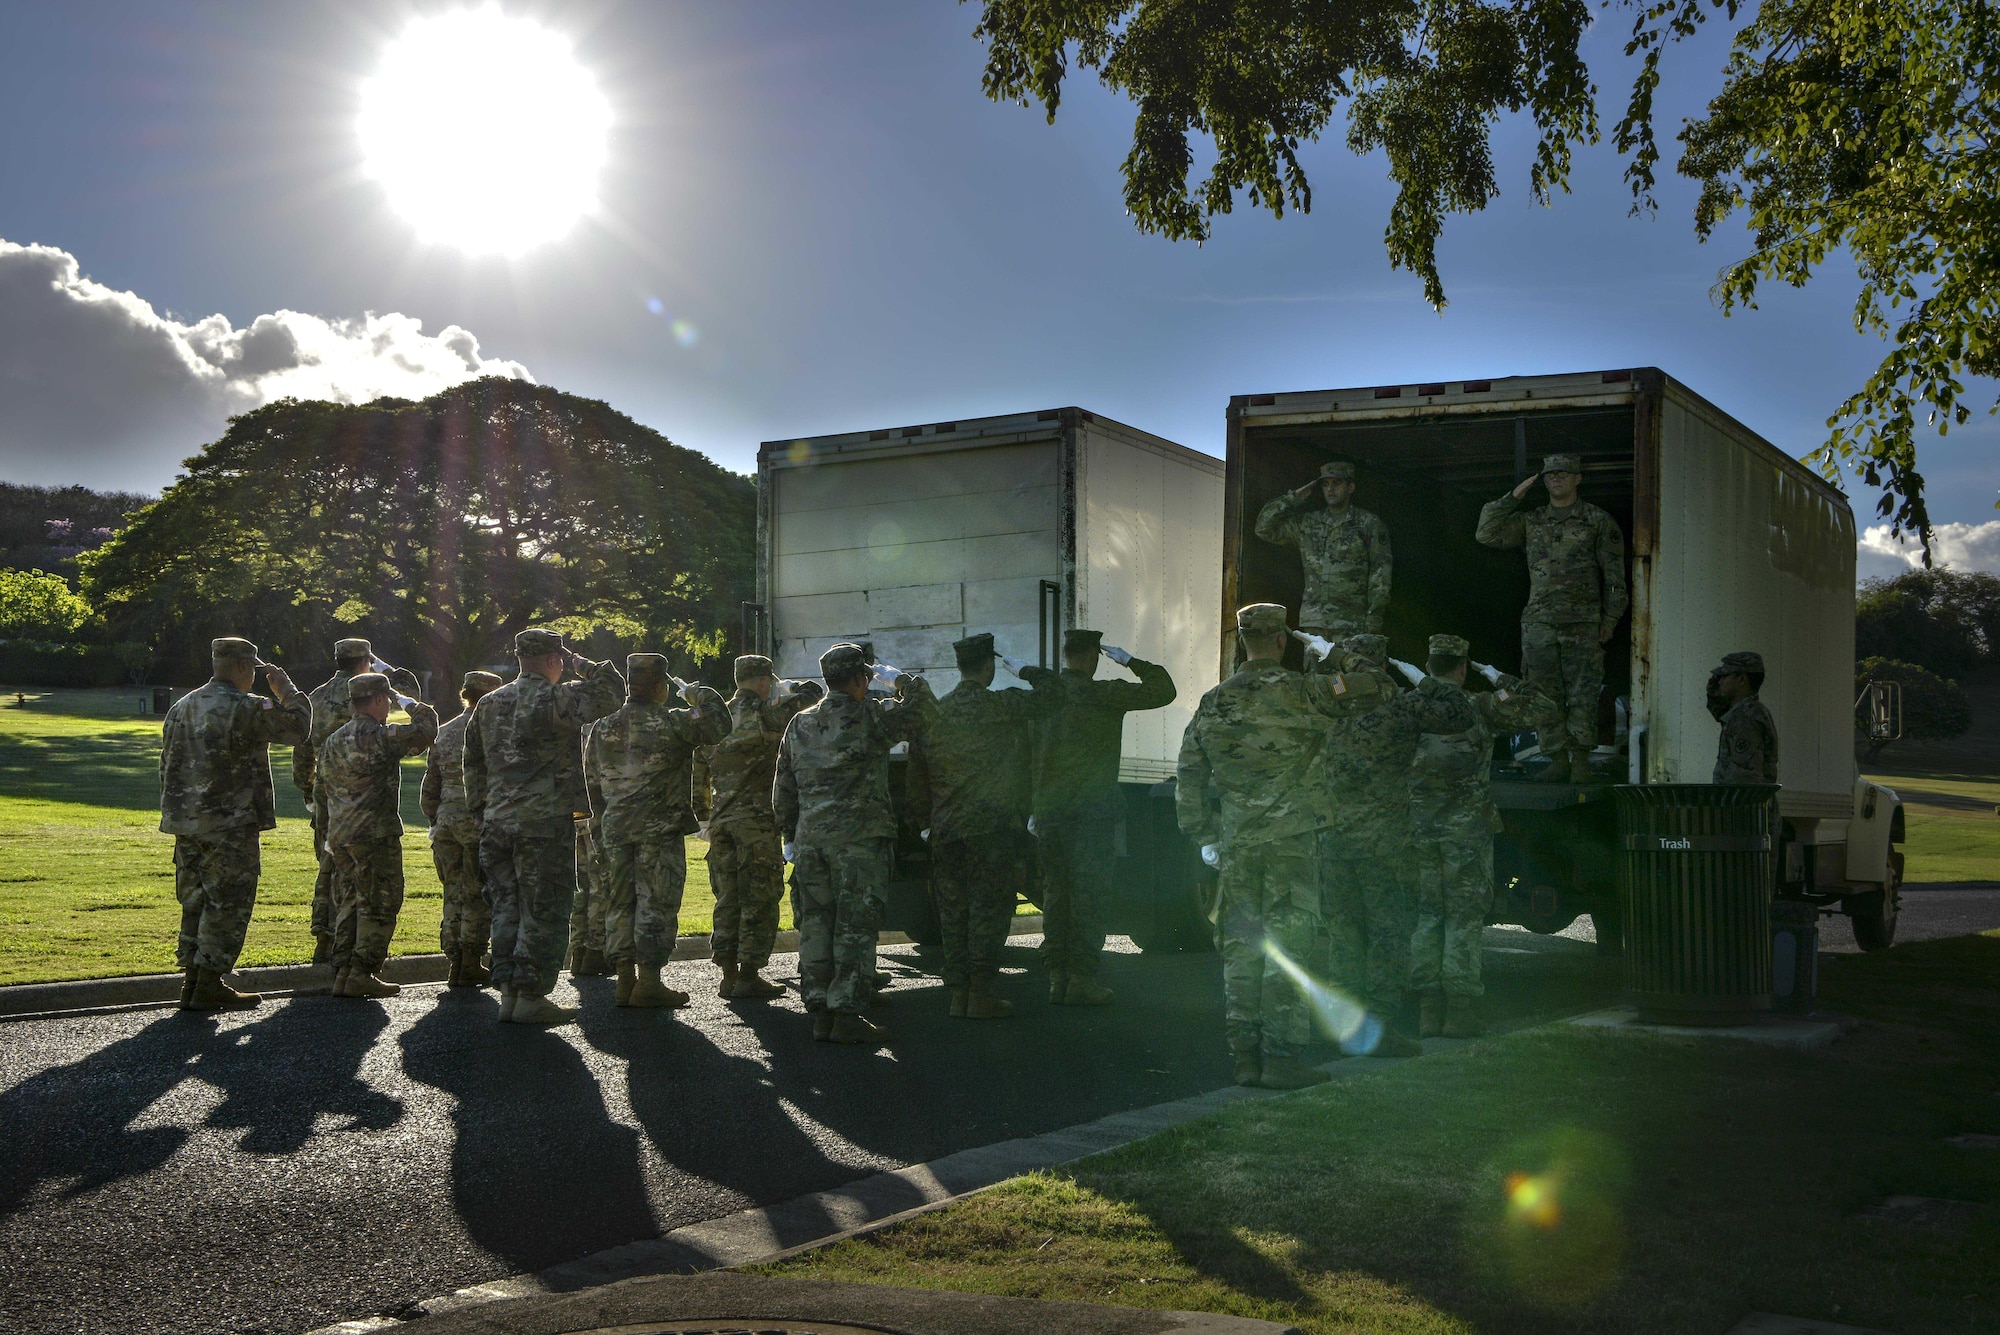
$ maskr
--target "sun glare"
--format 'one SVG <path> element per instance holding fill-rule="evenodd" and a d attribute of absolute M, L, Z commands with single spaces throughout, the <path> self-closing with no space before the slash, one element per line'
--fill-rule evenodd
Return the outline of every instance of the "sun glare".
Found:
<path fill-rule="evenodd" d="M 362 85 L 358 128 L 366 169 L 383 186 L 391 206 L 424 238 L 475 253 L 516 254 L 560 237 L 596 206 L 596 183 L 604 163 L 611 110 L 588 70 L 578 62 L 566 38 L 529 20 L 509 17 L 490 5 L 415 20 L 386 48 L 376 73 Z"/>

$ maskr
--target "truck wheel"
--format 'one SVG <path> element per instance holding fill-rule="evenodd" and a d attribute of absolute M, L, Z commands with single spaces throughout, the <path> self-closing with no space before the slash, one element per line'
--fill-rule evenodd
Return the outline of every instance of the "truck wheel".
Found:
<path fill-rule="evenodd" d="M 1889 875 L 1881 890 L 1850 897 L 1844 903 L 1856 941 L 1863 951 L 1870 952 L 1889 948 L 1894 941 L 1899 913 L 1900 889 L 1905 859 L 1901 852 L 1891 852 L 1889 860 Z"/>

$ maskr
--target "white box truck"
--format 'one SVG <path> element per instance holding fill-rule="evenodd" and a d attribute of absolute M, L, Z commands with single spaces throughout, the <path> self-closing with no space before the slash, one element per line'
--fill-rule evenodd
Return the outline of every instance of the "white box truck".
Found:
<path fill-rule="evenodd" d="M 1222 623 L 1238 604 L 1271 600 L 1297 611 L 1302 581 L 1297 553 L 1254 536 L 1258 509 L 1335 458 L 1358 465 L 1356 503 L 1382 516 L 1390 531 L 1396 566 L 1386 628 L 1394 655 L 1420 663 L 1428 635 L 1443 630 L 1469 637 L 1475 658 L 1519 670 L 1519 615 L 1528 593 L 1523 557 L 1474 542 L 1479 509 L 1537 471 L 1546 453 L 1581 454 L 1584 497 L 1610 511 L 1626 534 L 1631 611 L 1607 649 L 1598 766 L 1613 783 L 1707 782 L 1715 756 L 1717 725 L 1705 710 L 1705 678 L 1726 651 L 1760 651 L 1768 669 L 1762 696 L 1778 722 L 1784 835 L 1781 875 L 1789 890 L 1846 911 L 1864 948 L 1886 946 L 1893 937 L 1901 872 L 1902 807 L 1894 792 L 1860 779 L 1854 755 L 1855 522 L 1844 494 L 1661 370 L 1644 369 L 1234 396 L 1228 407 Z M 1551 932 L 1592 911 L 1602 939 L 1615 936 L 1616 879 L 1609 784 L 1536 783 L 1527 746 L 1496 749 L 1496 797 L 1507 827 L 1496 839 L 1496 919 Z M 1225 639 L 1217 669 L 1227 671 L 1231 647 Z"/>
<path fill-rule="evenodd" d="M 1129 801 L 1118 835 L 1121 874 L 1109 913 L 1111 929 L 1157 943 L 1197 943 L 1205 935 L 1190 906 L 1191 856 L 1174 831 L 1170 787 L 1182 732 L 1202 694 L 1218 679 L 1214 611 L 1223 594 L 1223 461 L 1081 409 L 1071 407 L 763 443 L 759 451 L 757 602 L 746 609 L 745 636 L 791 677 L 816 677 L 818 655 L 837 641 L 870 642 L 879 660 L 923 673 L 941 695 L 957 684 L 952 641 L 989 630 L 1002 654 L 1057 667 L 1062 631 L 1077 626 L 1099 629 L 1105 641 L 1170 669 L 1179 691 L 1172 706 L 1127 716 L 1120 763 Z M 923 845 L 905 831 L 888 927 L 924 934 Z M 1099 674 L 1123 674 L 1106 660 Z"/>

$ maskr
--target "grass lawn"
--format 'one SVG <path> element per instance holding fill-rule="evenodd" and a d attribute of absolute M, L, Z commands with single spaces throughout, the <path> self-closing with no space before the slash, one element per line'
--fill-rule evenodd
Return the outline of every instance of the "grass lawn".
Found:
<path fill-rule="evenodd" d="M 159 721 L 137 717 L 134 693 L 57 691 L 31 695 L 26 707 L 0 699 L 0 984 L 170 971 L 180 912 L 173 895 L 172 838 L 157 831 Z M 263 839 L 263 879 L 241 963 L 252 965 L 303 962 L 312 954 L 309 918 L 314 865 L 303 804 L 290 783 L 290 751 L 274 752 L 280 820 Z M 437 951 L 441 899 L 417 802 L 423 762 L 406 763 L 403 790 L 406 897 L 393 948 L 399 954 Z M 689 875 L 680 923 L 683 934 L 707 933 L 712 906 L 702 841 L 689 840 Z"/>
<path fill-rule="evenodd" d="M 1821 1053 L 1785 1053 L 1723 1040 L 1672 1040 L 1549 1027 L 1393 1064 L 1297 1095 L 1245 1104 L 1060 1171 L 1016 1180 L 938 1212 L 767 1268 L 782 1275 L 1229 1313 L 1292 1322 L 1309 1332 L 1723 1332 L 1753 1310 L 1899 1332 L 1973 1332 L 2000 1329 L 2000 1151 L 1949 1147 L 1946 1136 L 2000 1132 L 2000 932 L 1828 960 L 1824 990 L 1830 1008 L 1865 1019 L 1861 1028 Z M 1957 1236 L 1859 1217 L 1889 1195 L 1944 1197 L 1982 1204 L 1981 1218 Z"/>
<path fill-rule="evenodd" d="M 1906 844 L 1906 881 L 1916 882 L 2000 881 L 2000 778 L 1955 772 L 1900 769 L 1894 772 L 1870 771 L 1866 776 L 1898 791 L 1905 804 Z M 1972 810 L 1925 801 L 1928 793 L 1982 802 L 1984 810 Z"/>

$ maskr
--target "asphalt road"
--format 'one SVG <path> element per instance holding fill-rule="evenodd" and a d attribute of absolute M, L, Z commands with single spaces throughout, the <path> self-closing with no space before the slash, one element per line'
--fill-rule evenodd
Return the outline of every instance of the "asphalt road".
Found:
<path fill-rule="evenodd" d="M 718 1002 L 707 965 L 674 965 L 668 973 L 697 1003 L 679 1014 L 616 1010 L 608 980 L 583 980 L 584 1020 L 555 1031 L 496 1025 L 494 997 L 420 986 L 383 1005 L 313 996 L 214 1019 L 155 1011 L 0 1024 L 0 1330 L 11 1332 L 291 1333 L 336 1320 L 394 1311 L 401 1304 L 953 1152 L 1224 1086 L 1231 1074 L 1221 1035 L 1219 962 L 1214 955 L 1109 955 L 1104 974 L 1120 1001 L 1104 1009 L 1051 1008 L 1019 937 L 1002 988 L 1020 1008 L 1011 1022 L 950 1021 L 940 986 L 911 948 L 888 949 L 891 1045 L 874 1053 L 813 1043 L 794 994 L 769 1005 Z M 1578 1011 L 1614 996 L 1617 968 L 1582 941 L 1489 931 L 1490 1008 L 1497 1018 Z"/>

